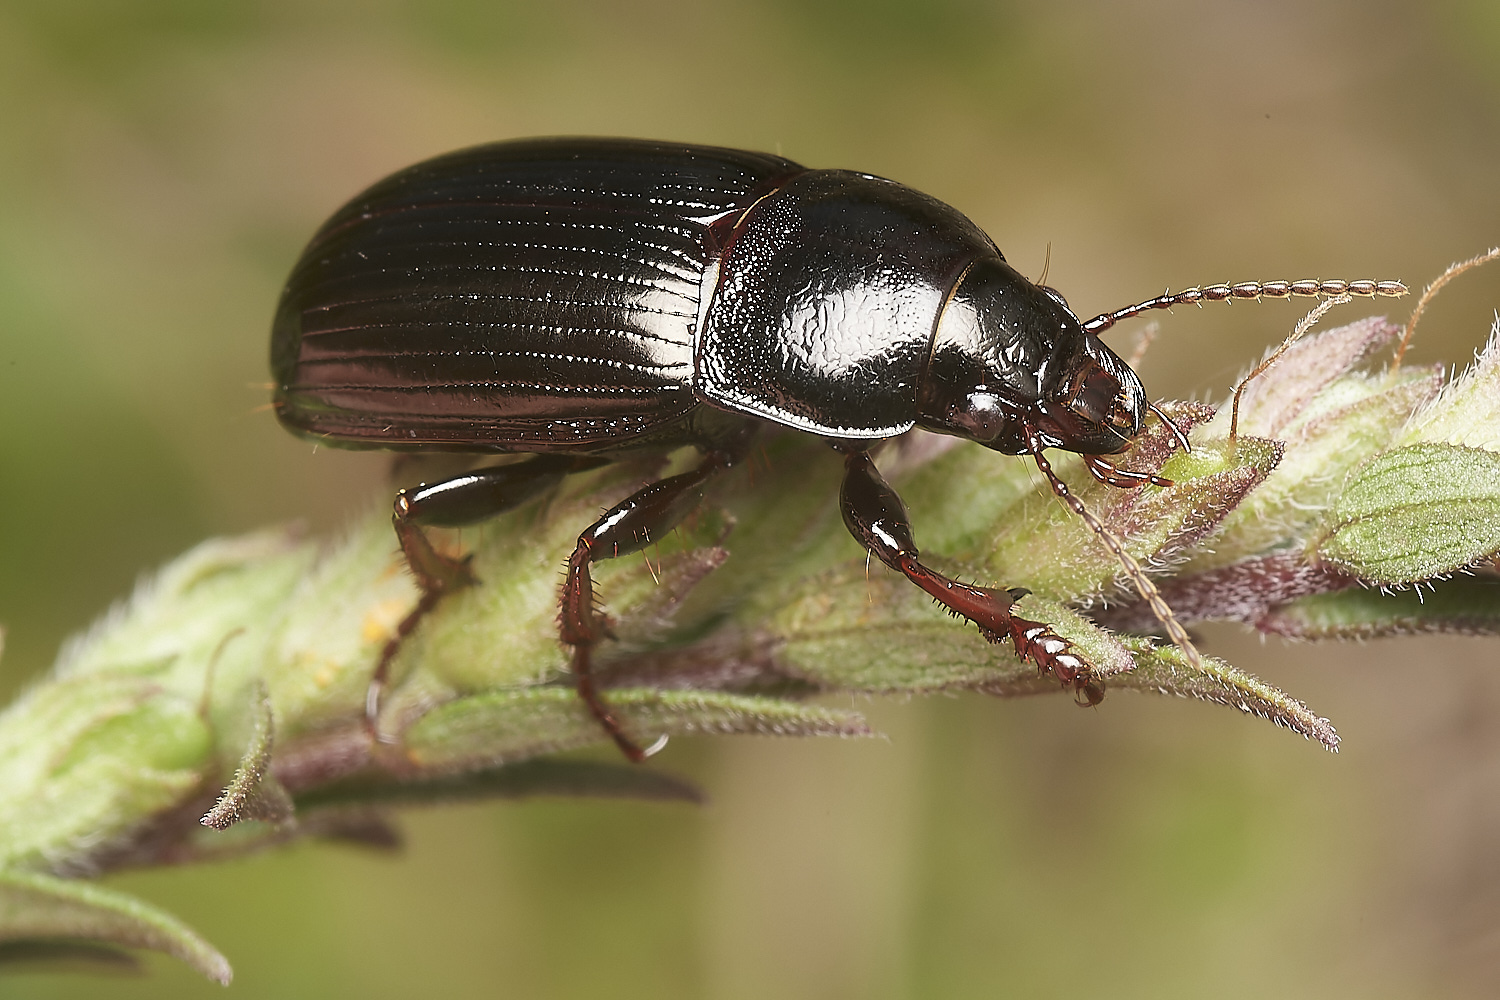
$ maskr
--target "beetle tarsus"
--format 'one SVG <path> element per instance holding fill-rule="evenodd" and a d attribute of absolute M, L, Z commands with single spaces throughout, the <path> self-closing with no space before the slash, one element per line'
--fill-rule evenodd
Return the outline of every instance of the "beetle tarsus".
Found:
<path fill-rule="evenodd" d="M 1103 698 L 1103 684 L 1093 677 L 1089 664 L 1075 652 L 1072 643 L 1060 636 L 1048 624 L 1017 617 L 1010 610 L 1014 603 L 1030 592 L 1021 587 L 1005 591 L 959 583 L 933 571 L 911 558 L 903 561 L 899 567 L 904 574 L 957 617 L 973 622 L 991 644 L 1011 641 L 1019 658 L 1032 662 L 1041 675 L 1051 675 L 1065 688 L 1070 688 L 1090 706 Z"/>
<path fill-rule="evenodd" d="M 577 694 L 594 718 L 610 737 L 622 753 L 633 763 L 641 763 L 650 755 L 625 733 L 619 720 L 599 694 L 595 685 L 590 663 L 591 644 L 574 645 L 572 666 Z"/>

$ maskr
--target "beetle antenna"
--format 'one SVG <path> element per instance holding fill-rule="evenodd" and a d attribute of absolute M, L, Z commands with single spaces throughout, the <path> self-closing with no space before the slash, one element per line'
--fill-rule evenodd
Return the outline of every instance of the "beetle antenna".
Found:
<path fill-rule="evenodd" d="M 1462 262 L 1452 264 L 1436 279 L 1425 287 L 1404 329 L 1401 341 L 1395 353 L 1391 366 L 1391 372 L 1398 370 L 1418 322 L 1429 303 L 1441 288 L 1454 278 L 1472 268 L 1500 257 L 1500 247 L 1495 247 L 1484 253 Z"/>
<path fill-rule="evenodd" d="M 1250 382 L 1264 372 L 1273 364 L 1294 344 L 1326 313 L 1335 306 L 1349 302 L 1351 296 L 1347 293 L 1321 302 L 1307 314 L 1277 348 L 1272 351 L 1249 373 L 1239 382 L 1234 390 L 1229 438 L 1230 443 L 1237 442 L 1239 410 L 1242 394 Z"/>
<path fill-rule="evenodd" d="M 1036 283 L 1038 285 L 1045 285 L 1050 269 L 1050 263 L 1052 248 L 1052 243 L 1048 241 L 1045 248 L 1044 265 L 1041 273 Z"/>
<path fill-rule="evenodd" d="M 1181 304 L 1201 304 L 1206 301 L 1231 301 L 1235 299 L 1248 299 L 1304 297 L 1375 296 L 1398 297 L 1406 295 L 1409 289 L 1401 282 L 1393 280 L 1329 280 L 1305 279 L 1296 281 L 1246 282 L 1193 287 L 1177 293 L 1165 292 L 1161 295 L 1091 319 L 1082 325 L 1086 332 L 1099 334 L 1120 322 L 1154 309 L 1168 309 Z"/>
<path fill-rule="evenodd" d="M 1173 611 L 1139 563 L 1125 548 L 1122 539 L 1105 525 L 1056 474 L 1042 454 L 1043 445 L 1033 429 L 1028 428 L 1028 443 L 1032 457 L 1039 469 L 1048 480 L 1055 495 L 1074 511 L 1099 538 L 1117 559 L 1139 595 L 1147 603 L 1173 643 L 1180 649 L 1192 668 L 1199 671 L 1203 669 L 1202 657 Z"/>

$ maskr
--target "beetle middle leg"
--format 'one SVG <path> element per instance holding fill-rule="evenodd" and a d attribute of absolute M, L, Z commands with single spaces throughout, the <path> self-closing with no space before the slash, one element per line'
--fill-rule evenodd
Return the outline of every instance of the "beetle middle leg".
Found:
<path fill-rule="evenodd" d="M 905 508 L 898 494 L 887 484 L 864 449 L 846 452 L 846 469 L 841 491 L 841 508 L 846 526 L 854 537 L 882 562 L 901 573 L 952 612 L 974 623 L 991 643 L 1010 637 L 1018 655 L 1073 689 L 1082 702 L 1095 705 L 1103 696 L 1102 686 L 1092 678 L 1087 664 L 1050 626 L 1013 615 L 1010 609 L 1025 592 L 1002 590 L 961 583 L 922 565 Z"/>
<path fill-rule="evenodd" d="M 595 645 L 608 635 L 608 621 L 595 610 L 590 566 L 594 562 L 640 551 L 670 532 L 701 502 L 708 480 L 731 465 L 734 457 L 729 451 L 709 451 L 696 469 L 649 484 L 613 507 L 578 537 L 577 546 L 569 559 L 560 600 L 559 633 L 562 642 L 573 647 L 572 669 L 578 693 L 591 713 L 626 756 L 635 763 L 644 760 L 648 754 L 630 737 L 595 687 L 590 656 Z"/>
<path fill-rule="evenodd" d="M 516 507 L 558 483 L 567 474 L 606 464 L 606 459 L 544 454 L 516 463 L 472 471 L 434 483 L 398 491 L 394 504 L 393 525 L 405 559 L 421 591 L 420 598 L 384 645 L 366 693 L 366 725 L 375 733 L 381 697 L 388 680 L 391 665 L 404 642 L 445 595 L 475 583 L 467 557 L 458 559 L 438 553 L 424 529 L 428 527 L 458 527 L 477 523 Z"/>

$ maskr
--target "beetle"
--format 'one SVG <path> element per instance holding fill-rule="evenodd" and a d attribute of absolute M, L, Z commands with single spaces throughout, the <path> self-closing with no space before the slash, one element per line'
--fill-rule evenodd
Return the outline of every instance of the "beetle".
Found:
<path fill-rule="evenodd" d="M 473 523 L 516 506 L 573 473 L 641 449 L 698 448 L 698 466 L 633 492 L 582 532 L 566 564 L 558 622 L 580 698 L 611 738 L 634 761 L 646 755 L 595 688 L 590 657 L 608 625 L 594 608 L 591 563 L 640 550 L 675 527 L 699 503 L 710 480 L 742 459 L 757 428 L 771 424 L 824 437 L 845 456 L 840 505 L 847 529 L 868 551 L 997 642 L 1009 637 L 1018 653 L 1092 703 L 1103 694 L 1083 658 L 1049 627 L 1010 613 L 1019 592 L 960 583 L 922 564 L 904 506 L 869 457 L 873 445 L 917 427 L 967 439 L 1002 453 L 1032 455 L 1064 500 L 1067 491 L 1041 458 L 1047 447 L 1078 452 L 1098 479 L 1122 488 L 1167 480 L 1115 468 L 1101 457 L 1125 451 L 1154 410 L 1136 373 L 1099 339 L 1102 329 L 1145 310 L 1214 299 L 1395 293 L 1379 282 L 1277 282 L 1211 286 L 1161 296 L 1082 323 L 1059 292 L 1021 276 L 979 226 L 945 203 L 892 181 L 859 172 L 806 168 L 779 156 L 721 148 L 625 139 L 549 138 L 490 143 L 424 161 L 377 183 L 336 212 L 313 236 L 285 285 L 273 326 L 274 409 L 282 424 L 298 434 L 343 447 L 531 454 L 535 457 L 399 491 L 395 502 L 394 529 L 422 596 L 383 649 L 366 704 L 372 730 L 389 664 L 403 641 L 446 594 L 473 582 L 465 561 L 438 554 L 422 529 Z"/>

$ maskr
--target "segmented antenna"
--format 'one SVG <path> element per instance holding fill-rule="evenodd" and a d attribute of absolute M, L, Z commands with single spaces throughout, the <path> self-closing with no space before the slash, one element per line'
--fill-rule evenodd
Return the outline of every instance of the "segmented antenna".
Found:
<path fill-rule="evenodd" d="M 1119 322 L 1155 309 L 1168 309 L 1177 305 L 1243 299 L 1306 297 L 1373 296 L 1401 297 L 1409 292 L 1401 281 L 1385 280 L 1358 280 L 1354 281 L 1305 279 L 1296 281 L 1247 282 L 1193 287 L 1177 293 L 1165 292 L 1160 296 L 1108 313 L 1097 316 L 1082 325 L 1086 332 L 1101 333 Z"/>
<path fill-rule="evenodd" d="M 1173 643 L 1180 649 L 1193 669 L 1199 671 L 1204 668 L 1200 654 L 1172 610 L 1138 562 L 1124 548 L 1123 540 L 1106 526 L 1068 487 L 1054 472 L 1042 453 L 1043 444 L 1034 430 L 1028 429 L 1028 444 L 1032 457 L 1039 469 L 1048 480 L 1054 493 L 1079 516 L 1089 528 L 1095 532 L 1118 561 L 1140 596 L 1147 603 Z"/>

